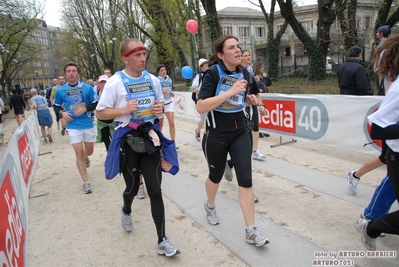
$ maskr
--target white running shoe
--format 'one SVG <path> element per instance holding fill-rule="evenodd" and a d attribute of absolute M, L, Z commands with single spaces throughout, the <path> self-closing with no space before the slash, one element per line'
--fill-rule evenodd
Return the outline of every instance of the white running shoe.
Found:
<path fill-rule="evenodd" d="M 218 225 L 220 222 L 218 217 L 216 213 L 216 209 L 215 207 L 211 209 L 211 208 L 208 207 L 207 202 L 205 202 L 204 207 L 205 210 L 207 214 L 207 220 L 209 224 L 214 225 Z"/>
<path fill-rule="evenodd" d="M 260 247 L 270 243 L 268 239 L 262 235 L 261 235 L 257 229 L 257 227 L 255 227 L 249 232 L 246 230 L 245 229 L 246 235 L 246 242 L 250 244 L 254 244 L 258 247 Z"/>
<path fill-rule="evenodd" d="M 180 254 L 180 251 L 169 241 L 167 237 L 162 238 L 162 242 L 158 244 L 158 254 L 160 255 L 164 255 L 168 257 L 172 257 L 172 256 Z"/>
<path fill-rule="evenodd" d="M 132 220 L 131 213 L 129 213 L 129 214 L 124 211 L 124 207 L 122 204 L 122 215 L 121 222 L 123 229 L 127 232 L 131 232 L 132 230 Z"/>
<path fill-rule="evenodd" d="M 253 159 L 263 161 L 266 157 L 266 156 L 262 154 L 259 150 L 257 150 L 252 153 L 252 157 Z"/>
<path fill-rule="evenodd" d="M 357 186 L 360 180 L 360 179 L 354 177 L 353 174 L 356 172 L 354 171 L 348 171 L 346 176 L 347 178 L 347 188 L 349 192 L 351 195 L 355 195 L 357 192 Z"/>

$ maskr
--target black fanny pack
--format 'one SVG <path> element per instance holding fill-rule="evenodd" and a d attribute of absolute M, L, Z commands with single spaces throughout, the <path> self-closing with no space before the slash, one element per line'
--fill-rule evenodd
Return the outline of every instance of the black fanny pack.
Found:
<path fill-rule="evenodd" d="M 134 136 L 130 134 L 127 134 L 126 138 L 126 142 L 128 143 L 132 150 L 138 153 L 146 153 L 147 151 L 145 145 L 145 137 L 143 136 Z"/>

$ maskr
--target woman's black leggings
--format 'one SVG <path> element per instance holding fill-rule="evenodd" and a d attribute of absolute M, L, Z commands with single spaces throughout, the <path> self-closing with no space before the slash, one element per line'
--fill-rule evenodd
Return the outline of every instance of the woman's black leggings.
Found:
<path fill-rule="evenodd" d="M 250 138 L 247 129 L 244 128 L 228 132 L 207 130 L 202 143 L 202 147 L 208 164 L 209 172 L 209 179 L 214 183 L 220 183 L 224 173 L 227 156 L 227 153 L 229 153 L 234 164 L 238 183 L 239 186 L 246 188 L 252 187 L 252 168 L 251 155 L 252 151 Z"/>
<path fill-rule="evenodd" d="M 162 175 L 160 160 L 160 152 L 158 151 L 150 155 L 147 153 L 138 153 L 132 150 L 126 142 L 124 148 L 126 160 L 126 164 L 122 172 L 126 184 L 126 188 L 123 194 L 124 207 L 126 212 L 130 214 L 133 200 L 137 194 L 139 189 L 139 181 L 140 183 L 139 169 L 143 175 L 148 195 L 150 199 L 152 216 L 156 227 L 158 238 L 160 241 L 165 235 L 165 217 L 164 206 L 161 189 Z"/>

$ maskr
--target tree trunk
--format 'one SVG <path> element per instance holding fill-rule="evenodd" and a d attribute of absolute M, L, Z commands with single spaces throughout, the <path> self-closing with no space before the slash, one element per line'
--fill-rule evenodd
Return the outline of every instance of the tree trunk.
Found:
<path fill-rule="evenodd" d="M 206 20 L 209 28 L 209 32 L 212 45 L 215 42 L 218 37 L 222 35 L 221 27 L 219 21 L 217 12 L 216 7 L 215 0 L 201 0 L 201 2 L 206 13 Z"/>

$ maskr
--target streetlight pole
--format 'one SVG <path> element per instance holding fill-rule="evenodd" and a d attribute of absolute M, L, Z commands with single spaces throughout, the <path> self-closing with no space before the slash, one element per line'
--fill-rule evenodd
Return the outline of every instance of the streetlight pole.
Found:
<path fill-rule="evenodd" d="M 114 37 L 108 42 L 112 43 L 112 54 L 111 58 L 112 64 L 112 69 L 113 73 L 115 73 L 117 69 L 116 63 L 115 60 L 115 45 L 116 37 Z"/>
<path fill-rule="evenodd" d="M 194 74 L 195 72 L 195 68 L 196 70 L 195 65 L 196 67 L 194 56 L 194 51 L 193 38 L 193 34 L 190 33 L 190 40 L 191 56 L 191 61 Z M 191 0 L 188 0 L 188 4 L 189 18 L 190 19 L 192 18 L 191 13 Z"/>

